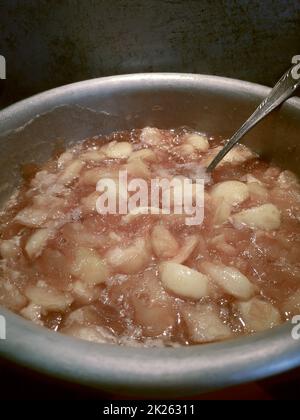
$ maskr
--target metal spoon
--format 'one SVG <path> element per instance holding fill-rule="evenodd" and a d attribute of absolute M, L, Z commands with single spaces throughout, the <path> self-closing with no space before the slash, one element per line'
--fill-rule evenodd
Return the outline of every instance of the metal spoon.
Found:
<path fill-rule="evenodd" d="M 295 71 L 295 65 L 285 73 L 272 90 L 268 96 L 259 106 L 251 116 L 231 138 L 229 141 L 213 160 L 207 168 L 207 172 L 211 172 L 234 146 L 234 145 L 238 143 L 243 136 L 261 120 L 291 96 L 296 89 L 300 86 L 300 77 Z"/>

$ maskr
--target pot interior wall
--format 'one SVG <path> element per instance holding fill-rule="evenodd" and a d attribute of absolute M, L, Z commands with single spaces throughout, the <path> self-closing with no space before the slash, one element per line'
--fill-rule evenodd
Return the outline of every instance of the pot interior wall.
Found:
<path fill-rule="evenodd" d="M 100 133 L 109 133 L 116 130 L 139 128 L 147 125 L 168 128 L 185 126 L 211 134 L 229 137 L 252 112 L 263 96 L 255 89 L 251 90 L 251 85 L 240 82 L 233 84 L 228 80 L 210 78 L 205 84 L 205 78 L 197 84 L 197 76 L 179 80 L 173 75 L 167 83 L 163 76 L 160 80 L 147 80 L 147 76 L 140 76 L 132 83 L 125 78 L 117 83 L 100 84 L 86 89 L 74 90 L 73 94 L 63 92 L 49 99 L 41 97 L 30 109 L 21 103 L 17 113 L 0 118 L 2 133 L 0 145 L 0 201 L 3 201 L 20 181 L 20 169 L 23 164 L 32 163 L 41 163 L 48 159 L 55 150 L 63 146 Z M 300 144 L 299 140 L 300 126 L 300 107 L 292 100 L 261 123 L 250 133 L 245 138 L 244 142 L 263 157 L 269 160 L 273 160 L 284 168 L 291 169 L 300 175 Z"/>

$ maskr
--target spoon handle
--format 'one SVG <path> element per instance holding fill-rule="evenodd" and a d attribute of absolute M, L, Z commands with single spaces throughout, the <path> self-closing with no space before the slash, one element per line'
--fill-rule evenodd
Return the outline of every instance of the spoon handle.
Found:
<path fill-rule="evenodd" d="M 283 102 L 290 97 L 293 93 L 300 85 L 300 78 L 295 77 L 294 71 L 296 66 L 293 66 L 286 72 L 271 91 L 269 95 L 264 100 L 250 117 L 232 137 L 224 147 L 217 155 L 207 168 L 207 172 L 211 172 L 226 155 L 243 136 L 254 126 Z"/>

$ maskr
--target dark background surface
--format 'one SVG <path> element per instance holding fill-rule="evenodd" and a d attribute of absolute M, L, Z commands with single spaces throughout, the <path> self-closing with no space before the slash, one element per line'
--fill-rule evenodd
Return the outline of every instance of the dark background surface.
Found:
<path fill-rule="evenodd" d="M 300 54 L 300 0 L 181 0 L 97 0 L 50 0 L 0 0 L 0 52 L 7 60 L 7 80 L 0 80 L 0 108 L 38 92 L 68 83 L 101 76 L 139 72 L 183 72 L 212 74 L 242 79 L 271 86 L 290 65 L 292 56 Z M 73 399 L 97 399 L 108 397 L 97 391 L 57 382 L 0 361 L 0 399 L 24 398 Z M 197 398 L 246 399 L 296 399 L 300 383 L 300 372 L 297 370 L 275 378 L 222 391 Z"/>
<path fill-rule="evenodd" d="M 299 54 L 300 40 L 300 0 L 294 0 L 80 0 L 0 0 L 0 54 L 6 57 L 7 65 L 7 80 L 1 83 L 1 102 L 2 106 L 44 90 L 57 86 L 81 80 L 108 75 L 141 72 L 190 72 L 225 76 L 272 85 L 289 66 L 293 55 Z"/>

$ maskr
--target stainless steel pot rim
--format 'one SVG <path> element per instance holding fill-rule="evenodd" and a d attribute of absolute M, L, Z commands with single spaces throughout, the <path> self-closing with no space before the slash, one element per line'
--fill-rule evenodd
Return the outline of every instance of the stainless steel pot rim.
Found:
<path fill-rule="evenodd" d="M 157 83 L 163 83 L 166 88 L 180 88 L 180 83 L 189 83 L 191 88 L 196 88 L 199 83 L 205 86 L 208 90 L 212 88 L 217 89 L 230 91 L 237 89 L 245 95 L 258 96 L 266 96 L 271 88 L 254 83 L 241 80 L 217 76 L 186 73 L 138 73 L 134 74 L 101 77 L 73 83 L 42 92 L 11 105 L 0 111 L 0 118 L 2 135 L 6 133 L 19 110 L 23 107 L 23 115 L 20 121 L 20 126 L 26 123 L 36 115 L 51 110 L 57 103 L 58 99 L 64 99 L 67 94 L 71 100 L 83 91 L 90 91 L 92 95 L 94 89 L 101 86 L 105 90 L 106 86 L 110 91 L 116 90 L 126 82 L 131 82 L 131 88 L 143 86 L 150 89 Z M 300 99 L 296 98 L 290 98 L 287 103 L 300 110 Z M 62 100 L 61 105 L 65 104 L 66 100 Z"/>
<path fill-rule="evenodd" d="M 107 344 L 98 344 L 72 338 L 38 326 L 2 308 L 0 313 L 5 316 L 7 321 L 7 339 L 0 342 L 0 355 L 16 363 L 49 375 L 94 386 L 103 386 L 113 389 L 153 389 L 171 392 L 175 390 L 183 395 L 194 394 L 202 389 L 208 390 L 266 377 L 291 369 L 300 363 L 299 343 L 291 337 L 292 325 L 287 324 L 266 332 L 243 338 L 218 343 L 178 348 L 145 348 L 123 347 Z"/>
<path fill-rule="evenodd" d="M 0 313 L 5 316 L 7 324 L 7 340 L 0 340 L 0 355 L 13 361 L 51 375 L 82 383 L 119 390 L 155 389 L 184 395 L 268 376 L 290 369 L 300 364 L 300 343 L 291 338 L 292 324 L 286 324 L 264 333 L 215 344 L 177 348 L 138 348 L 96 344 L 74 339 L 39 327 L 11 312 L 1 308 Z M 42 113 L 60 104 L 66 104 L 66 96 L 73 104 L 80 92 L 94 92 L 99 85 L 108 91 L 117 90 L 126 80 L 131 82 L 130 90 L 142 86 L 150 89 L 157 84 L 167 88 L 175 87 L 180 89 L 180 83 L 188 84 L 192 89 L 204 84 L 208 90 L 212 87 L 221 91 L 233 89 L 242 94 L 261 97 L 267 93 L 269 88 L 252 83 L 215 76 L 171 73 L 156 73 L 115 76 L 89 80 L 64 86 L 39 94 L 15 104 L 0 112 L 0 125 L 3 133 L 15 128 L 22 125 L 38 113 Z M 288 101 L 291 106 L 300 110 L 300 99 L 294 98 Z"/>

